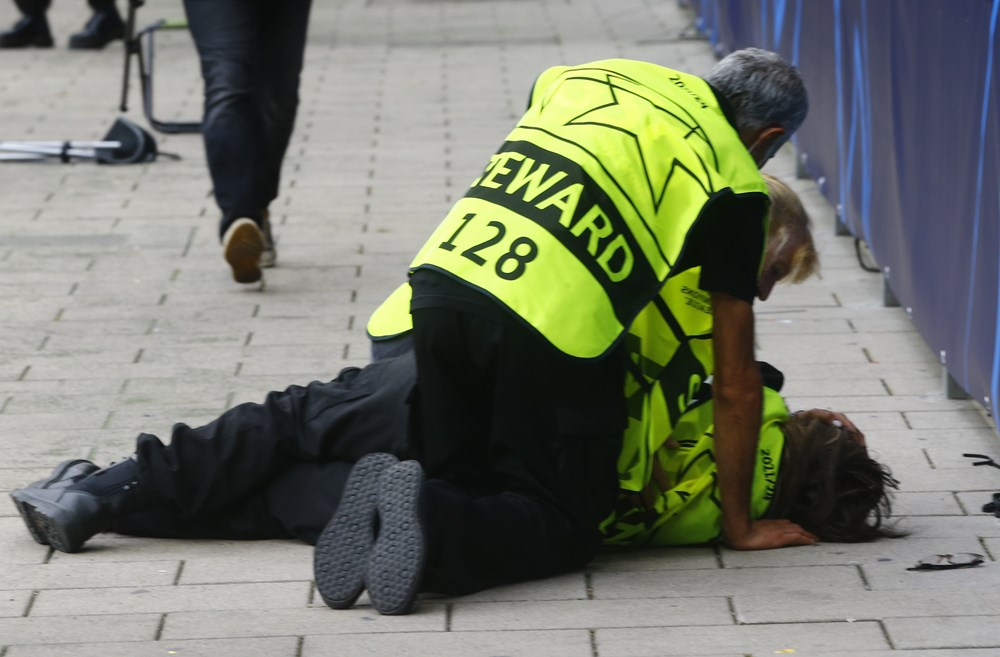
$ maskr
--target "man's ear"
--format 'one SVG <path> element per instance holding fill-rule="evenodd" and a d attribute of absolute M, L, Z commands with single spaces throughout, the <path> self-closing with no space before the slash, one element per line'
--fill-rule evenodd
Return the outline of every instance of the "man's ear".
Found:
<path fill-rule="evenodd" d="M 786 129 L 778 125 L 773 124 L 757 130 L 741 132 L 741 140 L 745 145 L 759 167 L 764 165 L 784 142 L 786 138 Z"/>

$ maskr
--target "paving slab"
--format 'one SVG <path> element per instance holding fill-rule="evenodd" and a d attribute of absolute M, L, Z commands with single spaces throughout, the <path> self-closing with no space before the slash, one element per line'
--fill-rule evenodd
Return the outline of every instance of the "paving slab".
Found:
<path fill-rule="evenodd" d="M 401 617 L 383 617 L 370 607 L 359 605 L 349 610 L 340 610 L 335 614 L 320 602 L 318 606 L 293 609 L 270 609 L 248 610 L 237 614 L 227 611 L 175 612 L 167 615 L 162 628 L 162 638 L 166 640 L 207 638 L 234 638 L 252 636 L 303 636 L 341 634 L 415 632 L 444 632 L 447 626 L 448 608 L 443 604 L 422 604 L 417 613 Z"/>
<path fill-rule="evenodd" d="M 747 591 L 780 595 L 816 591 L 833 590 L 848 594 L 852 591 L 865 591 L 866 584 L 856 566 L 846 565 L 839 567 L 828 566 L 814 567 L 750 568 L 730 568 L 719 570 L 634 571 L 625 573 L 595 573 L 590 580 L 594 599 L 625 599 L 688 598 L 735 595 Z"/>
<path fill-rule="evenodd" d="M 136 587 L 159 587 L 170 586 L 177 580 L 183 569 L 181 562 L 153 561 L 145 562 L 90 564 L 82 568 L 78 564 L 49 562 L 32 566 L 23 566 L 0 573 L 0 591 L 9 592 L 28 590 L 41 591 L 64 589 L 93 589 L 107 587 L 121 587 L 125 585 Z M 183 566 L 191 567 L 186 562 Z"/>
<path fill-rule="evenodd" d="M 951 651 L 949 654 L 965 656 L 964 649 L 979 648 L 990 648 L 985 654 L 996 653 L 1000 647 L 1000 639 L 991 629 L 991 624 L 1000 619 L 996 614 L 989 614 L 961 617 L 947 617 L 936 613 L 925 617 L 915 618 L 897 618 L 885 620 L 884 626 L 893 643 L 900 651 L 921 648 L 933 648 Z"/>
<path fill-rule="evenodd" d="M 451 613 L 451 628 L 456 631 L 501 629 L 520 630 L 555 628 L 644 627 L 667 625 L 713 625 L 730 622 L 731 612 L 727 601 L 722 597 L 679 599 L 673 598 L 643 599 L 637 598 L 623 600 L 526 601 L 516 606 L 499 603 L 456 603 Z"/>
<path fill-rule="evenodd" d="M 854 655 L 857 651 L 891 648 L 879 623 L 871 622 L 835 623 L 781 624 L 751 626 L 745 625 L 715 626 L 704 628 L 691 627 L 675 628 L 637 628 L 597 630 L 595 640 L 601 657 L 639 657 L 708 655 L 712 656 L 743 657 L 747 655 L 820 654 Z"/>
<path fill-rule="evenodd" d="M 508 657 L 532 657 L 539 654 L 540 649 L 548 657 L 591 657 L 594 653 L 591 634 L 585 630 L 549 630 L 545 631 L 491 632 L 475 632 L 364 634 L 308 637 L 304 642 L 302 657 L 314 657 L 335 654 L 339 657 L 356 657 L 372 655 L 401 655 L 413 653 L 413 646 L 419 645 L 421 651 L 441 657 L 494 657 L 499 654 Z"/>
<path fill-rule="evenodd" d="M 4 657 L 159 657 L 174 655 L 189 657 L 300 657 L 301 639 L 296 637 L 255 637 L 240 639 L 162 641 L 98 642 L 76 643 L 70 646 L 42 645 L 19 645 L 10 647 Z"/>
<path fill-rule="evenodd" d="M 748 624 L 789 622 L 860 621 L 879 621 L 890 618 L 934 617 L 996 615 L 1000 609 L 1000 593 L 985 582 L 962 590 L 934 589 L 931 596 L 925 590 L 913 589 L 844 592 L 832 590 L 776 595 L 739 594 L 732 597 L 738 622 Z M 909 571 L 915 577 L 923 577 L 929 573 L 921 571 Z"/>
<path fill-rule="evenodd" d="M 311 583 L 306 581 L 237 584 L 158 586 L 46 590 L 39 593 L 31 610 L 32 616 L 93 615 L 110 615 L 126 613 L 164 613 L 172 611 L 220 610 L 242 610 L 263 608 L 298 608 L 310 599 Z"/>
<path fill-rule="evenodd" d="M 94 616 L 86 615 L 78 616 L 66 615 L 45 617 L 41 616 L 28 616 L 12 618 L 0 618 L 0 641 L 5 647 L 21 644 L 69 644 L 73 645 L 103 641 L 112 636 L 121 641 L 152 641 L 156 636 L 162 622 L 162 616 L 158 614 L 123 614 L 103 617 L 97 621 Z"/>

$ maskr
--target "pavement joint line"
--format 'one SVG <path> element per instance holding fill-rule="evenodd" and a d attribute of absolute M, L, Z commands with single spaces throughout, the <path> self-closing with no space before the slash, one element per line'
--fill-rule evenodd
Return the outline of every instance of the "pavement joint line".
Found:
<path fill-rule="evenodd" d="M 28 617 L 34 605 L 35 601 L 37 597 L 40 592 L 39 590 L 32 590 L 31 594 L 26 605 L 21 617 Z"/>
<path fill-rule="evenodd" d="M 878 621 L 878 623 L 884 638 L 891 651 L 896 649 L 896 648 L 890 632 L 889 632 L 883 619 Z"/>
<path fill-rule="evenodd" d="M 725 597 L 728 610 L 733 624 L 739 625 L 742 624 L 735 602 L 734 597 L 730 595 Z"/>
<path fill-rule="evenodd" d="M 163 633 L 168 615 L 169 614 L 165 612 L 160 614 L 160 618 L 156 629 L 154 635 L 154 641 L 160 641 Z"/>

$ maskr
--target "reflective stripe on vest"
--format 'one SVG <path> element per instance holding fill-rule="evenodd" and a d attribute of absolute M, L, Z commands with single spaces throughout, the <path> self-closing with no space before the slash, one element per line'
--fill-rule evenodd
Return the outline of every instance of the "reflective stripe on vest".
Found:
<path fill-rule="evenodd" d="M 524 319 L 556 347 L 571 356 L 589 358 L 601 356 L 616 342 L 673 271 L 694 225 L 711 199 L 723 193 L 766 193 L 766 187 L 753 160 L 724 116 L 709 86 L 702 79 L 651 64 L 626 60 L 608 60 L 572 68 L 561 67 L 543 73 L 533 91 L 533 103 L 484 172 L 456 204 L 414 259 L 410 268 L 431 267 L 472 284 Z"/>
<path fill-rule="evenodd" d="M 673 441 L 657 450 L 656 457 L 671 486 L 667 491 L 656 491 L 655 507 L 651 512 L 633 503 L 634 495 L 622 495 L 614 513 L 601 524 L 606 543 L 622 545 L 675 545 L 705 543 L 721 537 L 722 517 L 714 455 L 713 420 L 713 403 L 709 401 L 692 407 L 681 416 L 672 435 Z M 784 442 L 781 426 L 788 417 L 788 411 L 780 395 L 765 387 L 762 421 L 751 493 L 751 516 L 756 520 L 765 514 L 775 492 Z"/>

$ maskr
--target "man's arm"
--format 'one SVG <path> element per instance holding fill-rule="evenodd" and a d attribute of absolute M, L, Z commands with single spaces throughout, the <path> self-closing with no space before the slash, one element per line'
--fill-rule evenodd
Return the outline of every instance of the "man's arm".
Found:
<path fill-rule="evenodd" d="M 715 364 L 713 379 L 715 450 L 723 518 L 723 536 L 731 548 L 744 550 L 763 549 L 816 543 L 817 537 L 788 520 L 752 520 L 750 512 L 751 489 L 761 418 L 762 393 L 759 370 L 754 358 L 754 320 L 752 304 L 727 294 L 715 292 L 711 294 L 713 313 L 713 345 Z"/>

